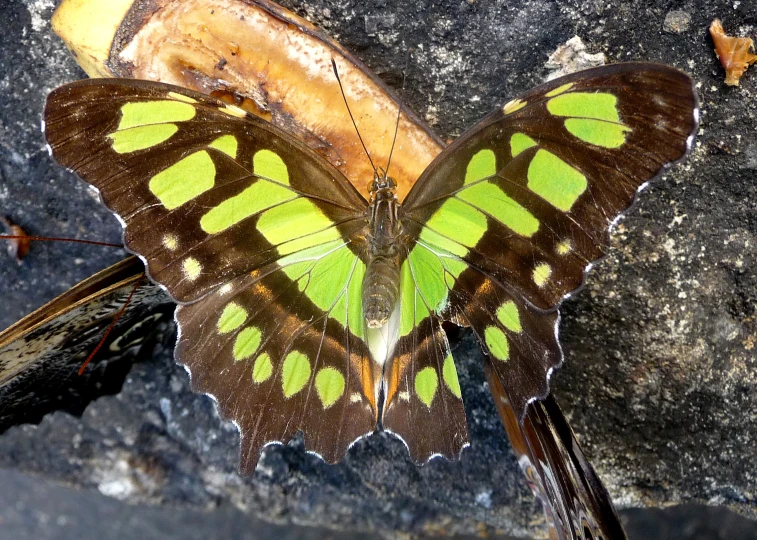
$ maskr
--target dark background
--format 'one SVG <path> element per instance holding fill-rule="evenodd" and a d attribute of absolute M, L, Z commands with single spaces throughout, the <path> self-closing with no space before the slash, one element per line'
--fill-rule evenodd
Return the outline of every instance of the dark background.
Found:
<path fill-rule="evenodd" d="M 757 539 L 757 523 L 724 511 L 725 506 L 754 519 L 757 515 L 757 376 L 755 315 L 757 222 L 757 66 L 748 71 L 739 88 L 726 88 L 706 30 L 714 16 L 722 17 L 727 31 L 757 36 L 757 4 L 753 1 L 484 1 L 310 0 L 285 4 L 337 38 L 391 85 L 400 87 L 408 46 L 415 50 L 407 72 L 405 100 L 445 138 L 453 138 L 489 110 L 545 79 L 547 56 L 575 34 L 581 36 L 591 53 L 605 53 L 608 61 L 657 60 L 686 70 L 698 81 L 703 110 L 702 128 L 691 160 L 648 189 L 613 234 L 614 252 L 591 273 L 588 287 L 563 307 L 562 337 L 568 365 L 554 378 L 555 394 L 615 500 L 632 539 Z M 152 358 L 135 365 L 119 394 L 98 399 L 79 419 L 63 413 L 50 414 L 39 426 L 21 426 L 0 435 L 0 538 L 350 538 L 394 538 L 403 535 L 509 535 L 525 539 L 540 532 L 540 512 L 520 474 L 484 382 L 477 344 L 468 332 L 450 336 L 459 368 L 473 444 L 456 463 L 436 460 L 420 469 L 411 463 L 402 444 L 388 436 L 374 436 L 358 443 L 341 463 L 332 467 L 305 453 L 300 441 L 267 450 L 252 478 L 240 478 L 236 472 L 237 430 L 219 419 L 209 398 L 190 393 L 185 372 L 171 363 L 170 335 Z M 119 242 L 120 226 L 80 181 L 57 167 L 47 155 L 39 128 L 44 97 L 51 88 L 83 76 L 48 26 L 55 1 L 0 1 L 0 209 L 32 233 Z M 35 244 L 24 265 L 0 261 L 0 327 L 5 327 L 84 278 L 124 257 L 123 251 L 66 244 Z M 674 29 L 664 22 L 673 10 L 685 11 L 690 22 Z M 647 509 L 690 503 L 721 506 Z"/>

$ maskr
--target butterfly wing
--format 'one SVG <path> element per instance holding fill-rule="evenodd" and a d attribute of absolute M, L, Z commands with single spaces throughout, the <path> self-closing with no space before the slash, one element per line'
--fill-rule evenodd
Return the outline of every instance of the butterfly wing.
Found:
<path fill-rule="evenodd" d="M 191 303 L 238 275 L 276 260 L 282 255 L 340 238 L 349 238 L 366 226 L 366 202 L 344 177 L 294 138 L 242 110 L 209 97 L 177 87 L 136 80 L 84 80 L 60 87 L 49 94 L 45 115 L 45 130 L 54 158 L 96 187 L 105 203 L 125 224 L 124 240 L 127 247 L 147 261 L 148 276 L 164 286 L 178 303 Z M 214 261 L 212 271 L 203 271 L 203 261 Z"/>
<path fill-rule="evenodd" d="M 401 269 L 401 289 L 397 309 L 398 317 L 393 321 L 395 334 L 400 336 L 391 350 L 385 368 L 385 394 L 382 421 L 383 427 L 399 436 L 408 446 L 411 457 L 420 464 L 437 454 L 452 459 L 457 458 L 462 450 L 468 443 L 468 434 L 461 390 L 455 365 L 441 319 L 430 307 L 433 300 L 423 286 L 429 282 L 415 280 L 425 269 L 414 267 L 406 262 Z"/>
<path fill-rule="evenodd" d="M 441 320 L 452 320 L 460 325 L 471 326 L 469 320 L 484 321 L 491 328 L 486 335 L 509 335 L 509 348 L 492 348 L 499 358 L 515 360 L 522 369 L 517 375 L 525 380 L 538 376 L 543 365 L 560 360 L 560 350 L 555 339 L 556 313 L 544 315 L 537 312 L 519 297 L 482 272 L 470 266 L 456 254 L 443 251 L 419 239 L 402 263 L 398 326 L 399 337 L 385 368 L 386 390 L 383 426 L 404 438 L 415 460 L 421 462 L 438 453 L 450 458 L 456 457 L 468 441 L 465 417 L 455 365 L 441 324 Z M 465 312 L 456 310 L 455 306 L 466 306 Z"/>
<path fill-rule="evenodd" d="M 307 448 L 330 462 L 336 462 L 356 439 L 375 429 L 377 418 L 377 392 L 381 373 L 366 344 L 360 293 L 365 266 L 342 241 L 326 245 L 328 250 L 312 250 L 305 260 L 293 261 L 294 257 L 284 257 L 276 262 L 238 277 L 197 303 L 179 308 L 176 317 L 182 332 L 175 356 L 191 368 L 193 389 L 214 395 L 222 412 L 235 420 L 242 434 L 241 470 L 248 472 L 254 470 L 260 447 L 268 442 L 287 440 L 303 429 Z"/>
<path fill-rule="evenodd" d="M 521 418 L 530 399 L 546 396 L 548 374 L 562 362 L 552 315 L 545 315 L 542 330 L 527 338 L 521 320 L 554 310 L 561 300 L 582 285 L 586 271 L 607 249 L 609 228 L 634 199 L 638 190 L 668 165 L 684 157 L 691 145 L 698 118 L 697 98 L 690 77 L 672 68 L 653 64 L 617 64 L 576 73 L 539 86 L 486 117 L 438 156 L 411 190 L 402 208 L 403 227 L 416 244 L 456 261 L 460 269 L 455 284 L 449 287 L 449 303 L 440 304 L 438 310 L 471 326 L 492 358 L 515 411 Z"/>
<path fill-rule="evenodd" d="M 140 282 L 144 276 L 144 267 L 135 257 L 131 257 L 81 282 L 62 295 L 37 310 L 0 334 L 0 433 L 12 425 L 38 421 L 49 411 L 62 409 L 79 414 L 90 401 L 100 395 L 117 391 L 131 363 L 132 353 L 144 344 L 149 342 L 159 320 L 167 320 L 172 305 L 164 293 L 155 285 Z M 87 371 L 82 377 L 77 374 L 79 368 L 117 316 L 119 320 L 107 337 L 96 359 L 96 367 Z M 131 302 L 123 306 L 132 293 Z"/>
<path fill-rule="evenodd" d="M 491 360 L 487 360 L 485 365 L 487 380 L 499 413 L 525 475 L 531 488 L 544 507 L 550 532 L 550 538 L 557 540 L 624 540 L 626 536 L 611 499 L 600 479 L 587 459 L 554 398 L 551 394 L 543 400 L 537 400 L 527 406 L 525 420 L 521 423 L 512 408 L 498 376 L 492 368 Z"/>
<path fill-rule="evenodd" d="M 236 421 L 243 433 L 243 470 L 253 469 L 262 443 L 285 440 L 302 429 L 309 448 L 331 460 L 338 459 L 357 437 L 374 430 L 378 414 L 376 397 L 381 371 L 371 361 L 364 334 L 358 290 L 363 270 L 368 204 L 338 171 L 287 133 L 220 101 L 176 87 L 140 81 L 88 80 L 64 86 L 50 93 L 45 114 L 46 134 L 54 157 L 98 189 L 104 201 L 123 221 L 125 245 L 146 261 L 149 275 L 180 304 L 176 317 L 180 334 L 176 357 L 192 371 L 194 389 L 216 395 L 222 413 Z"/>

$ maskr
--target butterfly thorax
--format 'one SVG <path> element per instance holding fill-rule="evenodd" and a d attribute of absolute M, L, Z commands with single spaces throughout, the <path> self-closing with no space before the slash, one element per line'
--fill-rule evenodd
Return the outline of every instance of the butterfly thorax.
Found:
<path fill-rule="evenodd" d="M 397 185 L 390 177 L 377 175 L 370 186 L 371 200 L 371 209 L 368 242 L 369 246 L 367 267 L 363 283 L 362 301 L 364 316 L 369 328 L 378 328 L 384 325 L 394 309 L 399 292 L 400 278 L 401 246 L 399 241 L 402 231 L 398 213 L 400 205 L 394 191 Z"/>

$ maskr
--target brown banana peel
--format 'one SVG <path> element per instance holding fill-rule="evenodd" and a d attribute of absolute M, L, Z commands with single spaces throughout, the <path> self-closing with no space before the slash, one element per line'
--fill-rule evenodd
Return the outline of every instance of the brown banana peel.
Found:
<path fill-rule="evenodd" d="M 83 69 L 92 77 L 128 77 L 171 83 L 219 97 L 267 120 L 298 137 L 342 171 L 364 196 L 374 173 L 355 132 L 331 65 L 332 57 L 338 68 L 346 98 L 375 166 L 386 168 L 394 135 L 399 99 L 389 88 L 335 41 L 303 19 L 268 0 L 70 0 L 63 0 L 53 16 L 53 29 L 65 42 Z M 390 173 L 397 182 L 400 200 L 445 144 L 411 111 L 403 108 Z"/>

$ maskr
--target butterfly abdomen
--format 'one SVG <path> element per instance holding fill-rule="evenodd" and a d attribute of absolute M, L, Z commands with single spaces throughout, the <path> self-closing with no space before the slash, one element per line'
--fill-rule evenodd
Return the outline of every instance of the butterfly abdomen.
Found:
<path fill-rule="evenodd" d="M 363 283 L 362 302 L 364 316 L 369 328 L 378 328 L 384 325 L 393 311 L 399 294 L 401 262 L 399 240 L 401 229 L 398 213 L 399 204 L 394 194 L 394 182 L 387 178 L 377 178 L 374 183 L 371 211 L 368 261 Z"/>
<path fill-rule="evenodd" d="M 381 254 L 371 258 L 366 271 L 363 287 L 363 305 L 364 315 L 369 328 L 378 328 L 384 325 L 394 309 L 399 292 L 400 272 L 400 266 L 399 255 L 389 255 Z"/>

